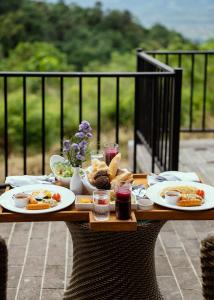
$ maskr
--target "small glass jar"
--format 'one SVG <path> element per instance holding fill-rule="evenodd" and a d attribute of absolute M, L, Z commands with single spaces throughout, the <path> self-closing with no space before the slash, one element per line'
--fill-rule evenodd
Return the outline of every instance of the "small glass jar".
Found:
<path fill-rule="evenodd" d="M 98 190 L 93 192 L 93 198 L 94 214 L 94 218 L 99 221 L 105 221 L 109 219 L 110 212 L 109 207 L 109 192 L 105 190 Z"/>
<path fill-rule="evenodd" d="M 116 217 L 121 220 L 127 220 L 131 218 L 131 184 L 128 182 L 124 182 L 120 181 L 115 187 L 115 197 L 116 195 L 115 204 L 115 209 Z"/>

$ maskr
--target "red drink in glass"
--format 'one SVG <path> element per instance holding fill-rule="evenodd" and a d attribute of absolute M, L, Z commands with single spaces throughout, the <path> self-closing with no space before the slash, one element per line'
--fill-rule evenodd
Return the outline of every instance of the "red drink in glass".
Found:
<path fill-rule="evenodd" d="M 118 154 L 119 150 L 118 144 L 108 144 L 110 145 L 105 145 L 105 160 L 107 165 L 109 165 L 112 159 Z"/>
<path fill-rule="evenodd" d="M 118 219 L 125 220 L 130 219 L 131 215 L 131 186 L 129 183 L 125 183 L 124 185 L 117 186 L 116 189 L 116 195 L 115 208 L 116 216 Z"/>

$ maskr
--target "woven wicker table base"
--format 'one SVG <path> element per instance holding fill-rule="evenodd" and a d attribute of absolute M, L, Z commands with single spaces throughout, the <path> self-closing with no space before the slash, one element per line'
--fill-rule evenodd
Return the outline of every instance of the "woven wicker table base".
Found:
<path fill-rule="evenodd" d="M 164 299 L 160 293 L 157 282 L 156 277 L 154 259 L 154 250 L 156 239 L 161 228 L 165 222 L 163 221 L 158 221 L 150 223 L 139 224 L 137 232 L 94 232 L 89 229 L 87 224 L 79 223 L 66 223 L 71 233 L 73 242 L 73 269 L 70 282 L 64 295 L 64 299 L 81 300 L 156 300 Z"/>

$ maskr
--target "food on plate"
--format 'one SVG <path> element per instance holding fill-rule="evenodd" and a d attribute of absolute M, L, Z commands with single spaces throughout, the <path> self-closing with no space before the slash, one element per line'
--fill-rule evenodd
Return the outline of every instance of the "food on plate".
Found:
<path fill-rule="evenodd" d="M 117 171 L 118 171 L 121 159 L 121 153 L 118 153 L 111 161 L 109 165 L 109 170 L 110 180 L 111 180 L 116 177 Z"/>
<path fill-rule="evenodd" d="M 176 200 L 176 205 L 185 207 L 200 206 L 204 203 L 205 194 L 204 190 L 198 189 L 196 187 L 188 186 L 173 186 L 165 188 L 161 191 L 160 195 L 166 199 L 166 200 L 169 199 L 165 196 L 167 196 L 171 193 L 176 193 L 174 192 L 180 193 Z"/>
<path fill-rule="evenodd" d="M 204 203 L 204 199 L 200 196 L 196 194 L 181 194 L 180 199 L 177 201 L 177 205 L 180 206 L 188 207 L 189 206 L 200 206 Z"/>
<path fill-rule="evenodd" d="M 197 189 L 199 190 L 196 191 L 197 195 L 202 196 L 200 197 L 204 198 L 205 194 L 204 190 Z"/>
<path fill-rule="evenodd" d="M 19 193 L 13 196 L 15 203 L 16 206 L 20 208 L 25 208 L 31 210 L 36 210 L 45 209 L 57 206 L 58 204 L 61 200 L 61 195 L 58 193 L 52 193 L 51 191 L 47 190 L 39 190 L 35 191 L 30 192 L 32 193 L 27 194 L 23 193 Z"/>
<path fill-rule="evenodd" d="M 25 193 L 18 193 L 13 196 L 14 202 L 16 207 L 20 208 L 24 208 L 28 203 L 29 202 L 28 197 L 29 195 Z"/>
<path fill-rule="evenodd" d="M 25 207 L 29 210 L 38 210 L 47 209 L 51 207 L 52 206 L 48 203 L 38 203 L 36 204 L 29 204 Z"/>
<path fill-rule="evenodd" d="M 60 177 L 72 177 L 73 173 L 73 169 L 71 165 L 67 162 L 56 162 L 53 167 L 54 167 L 55 174 Z"/>
<path fill-rule="evenodd" d="M 182 194 L 192 194 L 196 193 L 198 189 L 196 187 L 190 186 L 172 186 L 164 188 L 161 192 L 161 196 L 163 197 L 166 192 L 171 191 L 177 191 L 181 193 Z"/>
<path fill-rule="evenodd" d="M 28 198 L 30 204 L 36 204 L 39 202 L 31 195 L 29 195 Z"/>
<path fill-rule="evenodd" d="M 90 198 L 80 198 L 79 201 L 79 203 L 85 204 L 88 203 L 92 203 L 92 199 Z"/>
<path fill-rule="evenodd" d="M 33 191 L 32 193 L 32 196 L 38 201 L 40 201 L 44 199 L 48 199 L 52 197 L 52 193 L 50 191 L 46 190 L 41 190 L 37 191 Z"/>
<path fill-rule="evenodd" d="M 56 193 L 52 195 L 52 199 L 57 200 L 55 201 L 60 202 L 61 198 L 61 195 L 58 193 Z"/>

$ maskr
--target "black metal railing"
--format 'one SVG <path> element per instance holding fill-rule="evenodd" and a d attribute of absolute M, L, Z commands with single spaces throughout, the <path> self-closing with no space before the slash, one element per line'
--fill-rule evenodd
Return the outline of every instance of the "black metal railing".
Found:
<path fill-rule="evenodd" d="M 64 97 L 65 91 L 64 80 L 67 78 L 76 78 L 78 81 L 78 87 L 79 93 L 78 97 L 79 117 L 79 122 L 82 120 L 84 103 L 83 98 L 83 89 L 84 91 L 83 79 L 88 78 L 94 78 L 98 81 L 96 82 L 97 98 L 95 100 L 97 104 L 96 122 L 97 132 L 97 147 L 99 148 L 101 137 L 101 127 L 102 115 L 101 111 L 102 101 L 102 96 L 101 87 L 103 78 L 110 78 L 116 82 L 116 86 L 115 105 L 116 109 L 115 116 L 115 136 L 114 138 L 115 142 L 120 143 L 120 96 L 121 89 L 120 82 L 122 78 L 131 78 L 135 83 L 135 93 L 136 97 L 136 106 L 140 98 L 141 91 L 143 99 L 146 91 L 141 89 L 139 84 L 143 81 L 145 90 L 147 90 L 145 83 L 150 82 L 157 83 L 168 78 L 172 79 L 174 85 L 176 74 L 169 68 L 163 68 L 162 64 L 145 54 L 141 58 L 144 59 L 145 68 L 141 71 L 133 72 L 96 73 L 62 72 L 0 72 L 0 80 L 3 80 L 2 91 L 4 106 L 4 130 L 3 128 L 4 135 L 2 147 L 3 152 L 4 172 L 6 177 L 10 173 L 8 168 L 9 154 L 9 133 L 8 129 L 9 121 L 8 122 L 9 115 L 8 104 L 9 86 L 8 81 L 12 79 L 21 80 L 22 98 L 22 122 L 21 126 L 22 130 L 22 154 L 23 162 L 22 164 L 23 174 L 26 174 L 28 169 L 28 141 L 27 134 L 28 130 L 27 117 L 28 94 L 27 94 L 29 79 L 36 78 L 40 81 L 38 89 L 41 90 L 41 96 L 37 97 L 41 105 L 41 172 L 44 174 L 46 170 L 45 168 L 46 160 L 45 156 L 46 152 L 46 112 L 47 108 L 46 99 L 46 82 L 48 78 L 58 78 L 60 83 L 59 88 L 60 107 L 59 112 L 60 123 L 59 121 L 60 139 L 61 149 L 64 136 Z M 175 140 L 173 141 L 172 131 L 178 130 L 171 122 L 167 128 L 170 129 L 170 139 L 171 151 L 175 150 Z M 178 151 L 168 158 L 169 166 L 176 168 L 177 163 L 172 163 Z M 152 137 L 152 142 L 154 145 L 156 131 L 155 127 L 152 129 L 147 126 L 147 130 L 149 130 Z M 136 113 L 139 107 L 135 107 L 135 124 L 140 124 L 141 115 Z M 155 160 L 161 164 L 163 162 L 158 158 L 156 150 L 152 149 L 152 155 Z M 158 114 L 150 111 L 151 107 L 148 105 L 147 109 L 151 115 L 153 122 Z M 135 125 L 135 132 L 143 134 L 140 130 L 142 128 Z M 154 92 L 158 94 L 161 87 L 156 86 Z M 133 156 L 134 168 L 136 171 L 136 161 Z M 171 88 L 167 84 L 164 90 Z M 153 64 L 154 68 L 145 67 Z M 152 110 L 156 109 L 153 102 Z M 139 141 L 139 136 L 135 134 L 135 136 Z M 165 155 L 166 156 L 170 154 L 169 150 Z M 148 145 L 153 146 L 148 140 Z M 149 136 L 145 134 L 145 140 Z M 146 95 L 149 96 L 148 90 Z M 127 111 L 131 108 L 127 107 Z M 177 137 L 176 133 L 173 137 Z M 164 166 L 168 168 L 167 164 Z M 154 102 L 154 96 L 152 101 Z M 133 103 L 134 105 L 134 96 Z"/>
<path fill-rule="evenodd" d="M 139 77 L 136 79 L 135 100 L 135 136 L 134 155 L 135 161 L 134 165 L 136 169 L 137 149 L 137 145 L 141 143 L 145 146 L 151 155 L 152 159 L 152 171 L 154 172 L 156 164 L 160 170 L 178 170 L 179 142 L 180 115 L 181 93 L 182 69 L 174 69 L 165 64 L 160 62 L 140 50 L 137 53 L 137 72 L 158 72 L 159 76 L 147 78 L 145 77 Z M 164 73 L 164 77 L 160 75 Z"/>
<path fill-rule="evenodd" d="M 191 50 L 187 51 L 183 50 L 178 50 L 174 51 L 168 50 L 170 51 L 147 51 L 146 53 L 154 57 L 168 65 L 181 68 L 183 69 L 183 85 L 181 117 L 181 125 L 180 132 L 200 132 L 207 133 L 214 132 L 214 119 L 213 115 L 214 105 L 213 83 L 214 54 L 214 50 L 204 50 L 206 51 Z"/>

